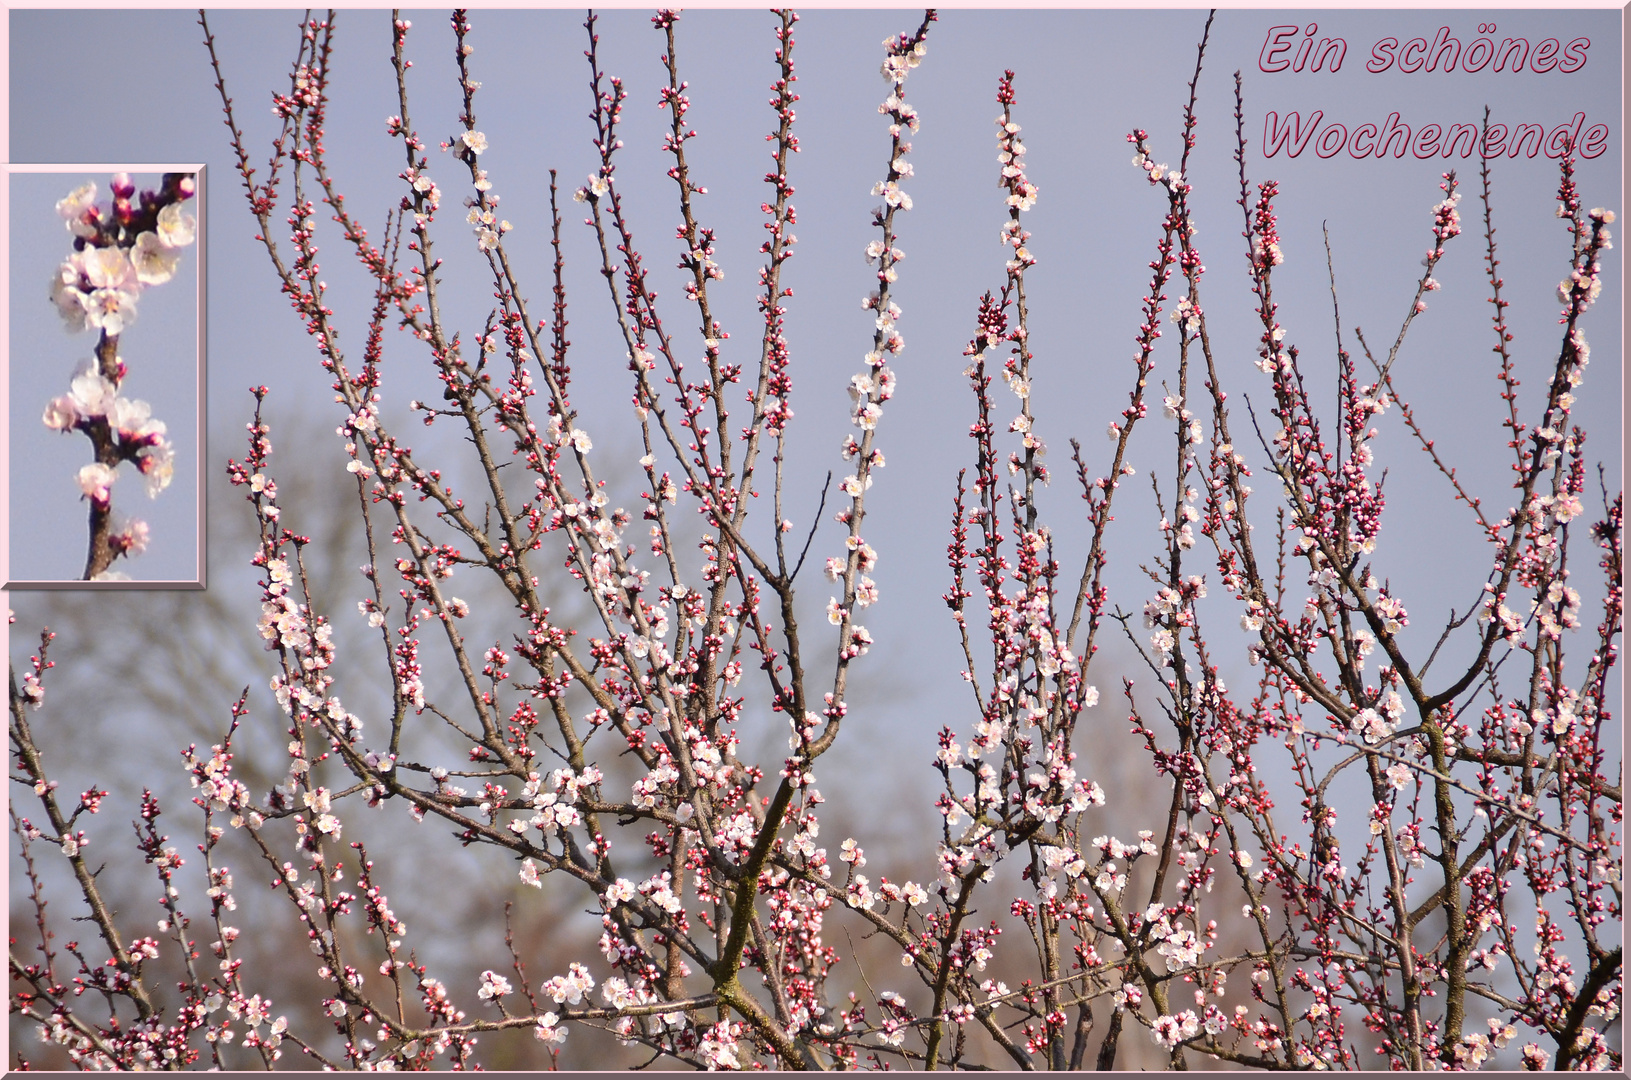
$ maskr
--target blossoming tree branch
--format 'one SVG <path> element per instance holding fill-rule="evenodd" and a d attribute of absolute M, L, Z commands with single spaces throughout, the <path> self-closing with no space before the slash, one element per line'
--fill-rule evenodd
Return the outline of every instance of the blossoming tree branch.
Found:
<path fill-rule="evenodd" d="M 131 463 L 143 478 L 148 495 L 154 498 L 171 483 L 175 451 L 166 437 L 166 423 L 152 417 L 149 403 L 120 396 L 128 371 L 118 346 L 125 329 L 135 321 L 139 296 L 145 289 L 170 282 L 176 272 L 183 248 L 195 242 L 196 221 L 183 205 L 195 194 L 196 179 L 188 174 L 166 173 L 158 190 L 139 193 L 127 173 L 111 177 L 111 207 L 98 205 L 96 184 L 82 184 L 55 206 L 73 237 L 73 250 L 51 282 L 51 297 L 70 334 L 94 329 L 98 335 L 93 357 L 74 372 L 68 393 L 49 401 L 42 422 L 53 430 L 82 433 L 90 440 L 92 461 L 79 469 L 75 478 L 89 509 L 89 542 L 83 580 L 118 580 L 128 576 L 111 568 L 115 559 L 141 554 L 149 542 L 149 527 L 142 519 L 113 512 L 111 493 L 122 463 Z"/>
<path fill-rule="evenodd" d="M 1566 155 L 1557 182 L 1558 335 L 1515 350 L 1495 238 L 1496 177 L 1446 174 L 1415 210 L 1427 256 L 1388 339 L 1346 328 L 1322 353 L 1291 341 L 1273 290 L 1283 265 L 1274 181 L 1248 178 L 1238 76 L 1235 176 L 1202 179 L 1192 161 L 1207 18 L 1174 151 L 1141 129 L 1127 135 L 1154 229 L 1104 447 L 1053 465 L 1033 406 L 1060 362 L 1033 342 L 1028 276 L 1050 244 L 1025 225 L 1037 198 L 1022 134 L 1022 75 L 996 83 L 996 208 L 1005 215 L 985 297 L 968 313 L 969 465 L 949 492 L 948 605 L 971 698 L 920 759 L 940 776 L 933 880 L 914 881 L 821 829 L 823 757 L 843 738 L 879 592 L 868 505 L 890 489 L 881 469 L 905 342 L 898 284 L 911 235 L 912 72 L 925 62 L 936 13 L 883 42 L 876 177 L 847 434 L 829 436 L 844 478 L 820 499 L 796 499 L 783 483 L 798 350 L 785 334 L 794 233 L 795 14 L 776 11 L 755 332 L 732 338 L 720 315 L 724 273 L 701 204 L 678 13 L 654 16 L 678 252 L 637 238 L 618 163 L 628 86 L 603 69 L 594 15 L 584 24 L 596 166 L 571 195 L 596 246 L 605 316 L 621 338 L 629 413 L 588 416 L 575 407 L 558 186 L 548 185 L 553 279 L 529 288 L 517 272 L 518 232 L 498 209 L 510 178 L 488 169 L 473 26 L 461 10 L 450 18 L 456 120 L 433 136 L 415 122 L 410 22 L 393 13 L 389 41 L 400 190 L 376 239 L 345 200 L 325 147 L 335 16 L 304 22 L 268 157 L 253 157 L 201 13 L 254 233 L 331 382 L 366 562 L 348 593 L 316 591 L 300 505 L 281 502 L 260 385 L 246 454 L 227 467 L 258 523 L 259 625 L 280 716 L 235 703 L 221 742 L 185 752 L 203 832 L 197 856 L 163 842 L 156 797 L 143 800 L 137 840 L 166 890 L 158 936 L 112 912 L 83 849 L 103 792 L 59 799 L 29 727 L 49 679 L 48 634 L 10 696 L 19 835 L 41 933 L 36 956 L 12 945 L 13 1008 L 83 1067 L 305 1064 L 369 1069 L 472 1065 L 512 1038 L 556 1059 L 572 1031 L 598 1029 L 660 1064 L 728 1068 L 1107 1068 L 1134 1060 L 1180 1068 L 1217 1060 L 1257 1068 L 1620 1068 L 1622 791 L 1611 717 L 1621 613 L 1621 495 L 1590 488 L 1574 404 L 1588 376 L 1587 313 L 1600 290 L 1613 213 L 1586 209 Z M 363 845 L 372 820 L 395 814 L 445 830 L 507 867 L 523 898 L 563 889 L 599 920 L 599 944 L 540 974 L 521 957 L 454 983 L 425 961 L 383 884 L 393 853 Z M 1491 345 L 1511 489 L 1473 494 L 1401 396 L 1395 362 L 1452 245 L 1480 245 Z M 1488 542 L 1463 556 L 1473 598 L 1426 652 L 1402 632 L 1419 615 L 1382 572 L 1387 508 L 1373 450 L 1390 410 L 1422 468 Z M 310 958 L 323 1018 L 303 1030 L 242 958 L 226 838 L 245 837 Z M 1191 200 L 1204 182 L 1237 196 L 1243 237 L 1209 254 L 1249 282 L 1259 378 L 1245 409 L 1224 388 Z M 1142 616 L 1113 602 L 1107 578 L 1135 429 L 1158 427 L 1166 464 L 1152 477 L 1160 546 L 1126 556 L 1147 572 Z M 1119 814 L 1078 752 L 1094 728 L 1127 725 L 1160 806 L 1146 821 Z M 49 938 L 38 859 L 67 859 L 102 948 L 64 952 Z M 319 267 L 319 235 L 334 235 L 372 295 L 347 352 Z M 269 790 L 245 783 L 233 741 L 252 723 L 287 729 Z M 489 307 L 453 311 L 437 246 L 464 245 L 480 260 Z M 431 366 L 442 396 L 392 415 L 380 392 L 403 353 Z M 619 423 L 638 441 L 639 502 L 616 506 L 604 457 Z M 1104 634 L 1124 635 L 1145 670 L 1103 696 L 1089 677 Z M 408 443 L 409 424 L 456 429 L 472 478 Z M 659 305 L 646 253 L 663 251 L 684 274 L 683 297 Z M 348 705 L 369 665 L 388 675 L 389 708 Z M 1570 579 L 1595 561 L 1607 599 L 1591 612 Z M 856 939 L 879 942 L 900 964 L 857 971 Z M 1054 542 L 1068 530 L 1085 539 L 1085 560 L 1063 566 Z M 369 628 L 369 653 L 337 644 L 340 619 Z M 760 759 L 743 748 L 772 725 L 787 747 Z M 1244 687 L 1220 678 L 1224 651 L 1251 662 Z M 202 860 L 208 893 L 178 888 L 185 860 Z M 151 974 L 166 955 L 186 962 L 177 992 Z M 1050 480 L 1078 497 L 1049 506 Z M 1462 237 L 1471 204 L 1483 239 Z"/>

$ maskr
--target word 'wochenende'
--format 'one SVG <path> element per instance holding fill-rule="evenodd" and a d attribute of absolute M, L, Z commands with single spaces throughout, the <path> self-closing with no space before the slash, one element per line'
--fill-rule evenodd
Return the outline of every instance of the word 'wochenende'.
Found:
<path fill-rule="evenodd" d="M 1265 114 L 1262 156 L 1269 159 L 1281 154 L 1294 159 L 1310 148 L 1319 158 L 1331 158 L 1343 153 L 1356 159 L 1414 156 L 1419 159 L 1481 156 L 1485 158 L 1560 157 L 1572 150 L 1580 158 L 1595 158 L 1606 152 L 1610 128 L 1600 123 L 1585 127 L 1586 114 L 1578 111 L 1570 121 L 1552 126 L 1524 123 L 1514 125 L 1467 123 L 1444 125 L 1429 123 L 1414 127 L 1401 121 L 1401 113 L 1393 112 L 1380 124 L 1366 122 L 1352 128 L 1338 122 L 1325 122 L 1323 110 L 1317 110 L 1305 118 L 1296 110 L 1281 116 L 1272 110 Z"/>

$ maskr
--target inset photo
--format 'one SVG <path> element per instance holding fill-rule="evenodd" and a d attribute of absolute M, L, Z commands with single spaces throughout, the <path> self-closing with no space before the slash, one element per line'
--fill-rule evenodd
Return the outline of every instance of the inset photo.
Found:
<path fill-rule="evenodd" d="M 196 165 L 12 165 L 6 167 L 10 259 L 7 468 L 9 539 L 5 577 L 8 588 L 203 588 L 205 566 L 202 457 L 204 388 L 202 267 L 203 167 Z"/>

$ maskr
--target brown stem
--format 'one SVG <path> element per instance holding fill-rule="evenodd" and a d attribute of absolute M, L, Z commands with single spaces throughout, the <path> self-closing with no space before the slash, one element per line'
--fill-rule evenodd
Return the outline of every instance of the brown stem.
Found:
<path fill-rule="evenodd" d="M 86 567 L 81 580 L 90 581 L 110 567 L 116 555 L 111 543 L 112 533 L 112 518 L 111 501 L 99 502 L 92 497 L 88 519 L 89 538 Z M 122 382 L 123 373 L 118 357 L 118 336 L 102 331 L 96 349 L 96 357 L 99 373 L 117 388 Z M 88 433 L 92 440 L 95 462 L 117 469 L 121 458 L 114 436 L 105 421 L 94 423 Z"/>

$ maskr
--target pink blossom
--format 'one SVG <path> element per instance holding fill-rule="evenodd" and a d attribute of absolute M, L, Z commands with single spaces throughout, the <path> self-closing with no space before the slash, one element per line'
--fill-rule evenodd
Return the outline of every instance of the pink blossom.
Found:
<path fill-rule="evenodd" d="M 135 518 L 129 518 L 115 525 L 110 541 L 115 549 L 126 555 L 138 555 L 146 550 L 149 540 L 149 527 L 146 522 Z"/>
<path fill-rule="evenodd" d="M 158 239 L 168 248 L 178 248 L 191 245 L 196 240 L 196 220 L 193 215 L 184 210 L 181 203 L 177 202 L 166 206 L 158 213 L 156 225 Z"/>
<path fill-rule="evenodd" d="M 108 466 L 98 462 L 83 466 L 77 473 L 77 480 L 84 497 L 98 503 L 106 503 L 109 498 L 109 490 L 116 477 L 114 470 Z"/>
<path fill-rule="evenodd" d="M 52 399 L 47 405 L 43 415 L 43 422 L 45 426 L 54 430 L 68 431 L 78 423 L 80 417 L 74 399 L 70 394 Z"/>
<path fill-rule="evenodd" d="M 144 286 L 158 285 L 168 282 L 174 275 L 180 260 L 179 253 L 166 245 L 155 232 L 143 232 L 137 238 L 130 252 L 130 257 L 137 280 Z"/>

